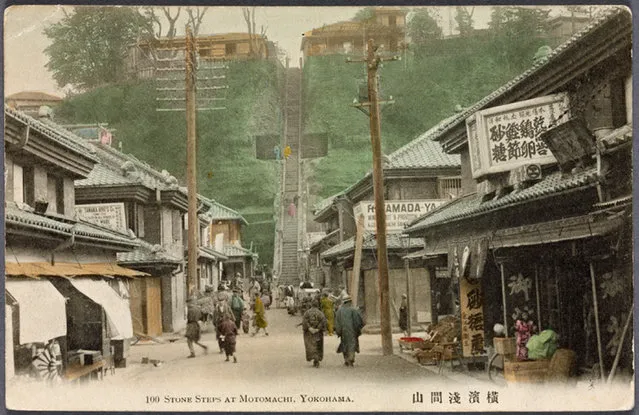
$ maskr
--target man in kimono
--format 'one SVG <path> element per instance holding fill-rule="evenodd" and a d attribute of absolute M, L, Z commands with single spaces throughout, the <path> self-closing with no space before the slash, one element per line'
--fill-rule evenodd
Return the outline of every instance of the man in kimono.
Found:
<path fill-rule="evenodd" d="M 208 352 L 208 347 L 200 343 L 201 332 L 200 329 L 199 322 L 202 318 L 202 314 L 200 308 L 196 303 L 196 298 L 189 298 L 187 305 L 187 323 L 185 336 L 187 339 L 187 343 L 190 353 L 189 358 L 195 358 L 195 353 L 193 345 L 195 343 L 204 350 L 205 354 Z"/>
<path fill-rule="evenodd" d="M 353 307 L 351 297 L 347 295 L 343 299 L 343 303 L 337 312 L 335 318 L 335 332 L 340 338 L 340 343 L 337 352 L 343 353 L 345 366 L 353 367 L 356 352 L 359 353 L 359 343 L 358 338 L 361 334 L 361 330 L 365 326 L 359 310 Z"/>
<path fill-rule="evenodd" d="M 314 367 L 319 368 L 320 362 L 323 358 L 323 349 L 324 341 L 323 336 L 327 326 L 327 322 L 323 312 L 318 307 L 318 302 L 313 302 L 308 310 L 304 314 L 302 324 L 307 362 L 313 360 Z"/>

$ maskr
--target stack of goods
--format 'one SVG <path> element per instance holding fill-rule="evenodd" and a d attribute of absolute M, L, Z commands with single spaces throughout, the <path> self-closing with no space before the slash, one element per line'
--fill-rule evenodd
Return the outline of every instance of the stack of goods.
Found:
<path fill-rule="evenodd" d="M 215 302 L 212 296 L 206 295 L 203 296 L 197 300 L 197 304 L 203 316 L 209 315 L 213 315 L 215 308 Z"/>
<path fill-rule="evenodd" d="M 450 349 L 443 346 L 458 342 L 461 337 L 461 323 L 459 319 L 452 316 L 447 316 L 436 324 L 430 325 L 427 330 L 425 338 L 421 344 L 421 348 L 414 353 L 416 358 L 420 364 L 436 364 L 442 357 L 442 352 Z"/>

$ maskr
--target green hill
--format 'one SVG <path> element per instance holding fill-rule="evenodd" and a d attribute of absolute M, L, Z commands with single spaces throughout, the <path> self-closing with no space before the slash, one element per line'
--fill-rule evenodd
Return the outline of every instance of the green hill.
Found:
<path fill-rule="evenodd" d="M 274 198 L 278 191 L 278 176 L 275 162 L 255 159 L 255 134 L 281 134 L 282 127 L 279 88 L 282 74 L 279 65 L 270 61 L 230 62 L 225 81 L 229 87 L 224 105 L 227 110 L 199 112 L 197 116 L 198 136 L 198 192 L 243 213 L 247 211 L 247 221 L 256 223 L 245 228 L 242 240 L 245 246 L 252 244 L 259 254 L 261 263 L 272 264 L 274 232 L 272 224 Z M 166 169 L 184 183 L 186 172 L 186 125 L 184 112 L 156 112 L 156 84 L 152 81 L 138 81 L 104 87 L 64 100 L 55 115 L 65 123 L 107 123 L 116 130 L 114 134 L 122 143 L 122 151 L 132 154 L 159 170 Z"/>
<path fill-rule="evenodd" d="M 453 113 L 456 105 L 469 106 L 525 70 L 532 62 L 532 58 L 539 47 L 545 43 L 543 39 L 525 39 L 519 50 L 522 55 L 531 57 L 517 61 L 506 60 L 492 38 L 483 36 L 440 40 L 418 49 L 413 47 L 402 56 L 402 60 L 384 63 L 380 71 L 380 88 L 383 98 L 393 97 L 394 104 L 382 107 L 381 117 L 383 153 L 389 154 Z M 312 163 L 311 182 L 312 202 L 338 192 L 352 184 L 372 167 L 368 117 L 352 106 L 353 101 L 358 95 L 358 87 L 365 82 L 365 67 L 363 63 L 346 63 L 344 55 L 308 57 L 304 67 L 305 132 L 326 132 L 329 136 L 329 151 L 327 156 Z"/>

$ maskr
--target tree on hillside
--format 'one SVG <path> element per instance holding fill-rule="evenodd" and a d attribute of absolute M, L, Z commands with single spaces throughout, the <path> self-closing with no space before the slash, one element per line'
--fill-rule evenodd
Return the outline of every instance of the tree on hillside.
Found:
<path fill-rule="evenodd" d="M 499 52 L 502 63 L 510 68 L 524 68 L 532 64 L 532 58 L 537 48 L 547 43 L 546 36 L 551 27 L 549 14 L 550 10 L 534 7 L 493 7 L 489 24 L 489 29 L 492 33 L 494 43 Z"/>
<path fill-rule="evenodd" d="M 474 29 L 474 20 L 473 22 L 474 7 L 470 7 L 470 10 L 466 7 L 457 6 L 455 18 L 460 36 L 466 37 L 472 34 Z"/>
<path fill-rule="evenodd" d="M 368 6 L 358 10 L 352 20 L 355 21 L 359 22 L 363 22 L 367 21 L 371 19 L 375 16 L 375 12 L 374 7 L 373 7 Z"/>
<path fill-rule="evenodd" d="M 43 52 L 50 58 L 45 67 L 51 72 L 56 83 L 61 87 L 69 85 L 81 90 L 86 90 L 104 84 L 117 82 L 122 74 L 124 66 L 124 62 L 129 46 L 145 34 L 152 34 L 152 21 L 140 13 L 136 7 L 108 7 L 82 6 L 75 7 L 71 13 L 65 13 L 65 17 L 59 22 L 45 28 L 43 32 L 52 42 Z"/>
<path fill-rule="evenodd" d="M 427 8 L 420 8 L 413 13 L 407 25 L 408 34 L 412 41 L 412 43 L 419 46 L 424 45 L 435 39 L 440 39 L 442 36 L 442 29 L 438 24 L 436 19 Z"/>
<path fill-rule="evenodd" d="M 245 21 L 247 25 L 247 29 L 249 34 L 249 56 L 256 57 L 261 57 L 264 52 L 265 44 L 263 40 L 266 36 L 266 28 L 262 25 L 260 28 L 260 34 L 258 35 L 256 30 L 255 7 L 250 8 L 246 7 L 247 8 L 242 8 L 242 13 Z"/>

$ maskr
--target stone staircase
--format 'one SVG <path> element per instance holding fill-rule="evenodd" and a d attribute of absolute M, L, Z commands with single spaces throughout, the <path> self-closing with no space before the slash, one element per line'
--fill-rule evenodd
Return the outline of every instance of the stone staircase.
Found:
<path fill-rule="evenodd" d="M 298 249 L 300 243 L 298 234 L 299 216 L 301 209 L 299 190 L 300 168 L 300 144 L 301 122 L 301 68 L 288 68 L 286 74 L 285 99 L 285 133 L 284 146 L 291 146 L 291 156 L 284 163 L 284 179 L 282 184 L 283 188 L 281 192 L 282 197 L 281 210 L 281 240 L 280 261 L 281 267 L 279 284 L 290 285 L 298 285 L 300 278 L 299 272 Z M 288 207 L 292 201 L 297 201 L 297 212 L 293 218 L 288 213 Z"/>

